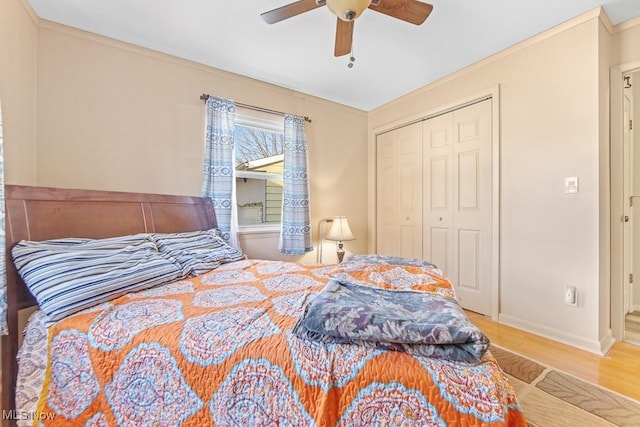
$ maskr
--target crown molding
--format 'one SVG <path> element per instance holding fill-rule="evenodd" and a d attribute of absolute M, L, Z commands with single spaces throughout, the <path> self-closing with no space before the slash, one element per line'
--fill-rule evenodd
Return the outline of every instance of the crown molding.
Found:
<path fill-rule="evenodd" d="M 633 18 L 623 22 L 615 26 L 614 29 L 613 33 L 621 32 L 637 26 L 640 26 L 640 16 Z"/>
<path fill-rule="evenodd" d="M 69 26 L 44 19 L 39 19 L 39 28 L 59 33 L 133 53 L 197 70 L 211 75 L 245 84 L 259 86 L 262 91 L 268 91 L 273 93 L 273 100 L 283 96 L 294 97 L 297 106 L 303 107 L 312 104 L 318 104 L 356 113 L 366 116 L 367 112 L 363 110 L 287 88 L 268 82 L 245 76 L 186 59 L 115 39 L 95 33 Z M 217 95 L 231 98 L 238 102 L 243 102 L 243 100 L 226 93 L 221 93 Z M 291 105 L 282 107 L 275 105 L 268 107 L 280 110 L 291 107 Z M 292 110 L 291 114 L 306 115 Z"/>
<path fill-rule="evenodd" d="M 616 25 L 613 24 L 610 19 L 604 8 L 600 6 L 599 8 L 600 10 L 599 17 L 600 21 L 604 26 L 607 30 L 610 35 L 613 35 L 617 33 L 622 32 L 629 29 L 640 25 L 640 16 L 622 22 Z"/>
<path fill-rule="evenodd" d="M 38 15 L 37 15 L 28 1 L 29 0 L 20 0 L 20 2 L 25 10 L 27 14 L 35 25 L 39 26 L 41 21 L 41 20 Z"/>
<path fill-rule="evenodd" d="M 595 19 L 599 19 L 602 14 L 606 15 L 601 5 L 586 12 L 516 44 L 481 60 L 436 81 L 413 91 L 405 95 L 395 99 L 372 110 L 370 112 L 380 111 L 404 102 L 408 99 L 419 96 L 432 90 L 437 87 L 448 83 L 459 78 L 468 73 L 475 71 L 492 63 L 562 33 Z"/>
<path fill-rule="evenodd" d="M 615 26 L 611 21 L 608 15 L 604 9 L 603 7 L 599 7 L 600 11 L 599 16 L 600 21 L 604 26 L 610 34 L 612 34 L 617 31 Z"/>

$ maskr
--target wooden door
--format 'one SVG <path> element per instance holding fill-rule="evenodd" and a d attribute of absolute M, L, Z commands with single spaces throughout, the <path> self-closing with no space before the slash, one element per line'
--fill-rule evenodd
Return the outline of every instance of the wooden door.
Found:
<path fill-rule="evenodd" d="M 379 254 L 418 258 L 422 258 L 422 123 L 416 123 L 377 136 L 377 250 Z"/>
<path fill-rule="evenodd" d="M 623 298 L 623 306 L 625 314 L 633 311 L 633 288 L 631 279 L 634 268 L 633 252 L 634 244 L 634 229 L 633 231 L 634 207 L 631 205 L 640 203 L 640 199 L 633 199 L 634 192 L 633 185 L 633 147 L 631 143 L 631 114 L 632 108 L 631 91 L 625 89 L 624 99 L 623 116 L 624 121 L 623 128 L 623 198 L 624 202 L 623 213 L 623 286 L 624 293 Z"/>

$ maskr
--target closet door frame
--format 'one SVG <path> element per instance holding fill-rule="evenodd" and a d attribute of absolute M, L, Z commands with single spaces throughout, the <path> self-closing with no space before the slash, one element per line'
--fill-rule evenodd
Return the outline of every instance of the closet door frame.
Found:
<path fill-rule="evenodd" d="M 369 210 L 368 215 L 368 231 L 370 237 L 368 241 L 368 252 L 376 253 L 377 237 L 377 216 L 376 212 L 377 202 L 377 167 L 376 163 L 377 155 L 377 135 L 420 121 L 446 113 L 489 98 L 492 98 L 492 135 L 491 148 L 492 166 L 491 177 L 492 205 L 491 209 L 492 225 L 492 246 L 491 263 L 492 291 L 491 317 L 494 321 L 498 321 L 500 310 L 500 172 L 500 140 L 501 136 L 500 121 L 500 86 L 496 85 L 487 89 L 436 107 L 420 111 L 384 125 L 369 130 L 368 162 L 369 166 L 368 177 Z"/>

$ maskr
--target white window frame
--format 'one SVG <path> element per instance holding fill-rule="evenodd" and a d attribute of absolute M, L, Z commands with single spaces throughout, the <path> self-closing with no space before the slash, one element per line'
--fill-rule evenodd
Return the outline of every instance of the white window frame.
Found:
<path fill-rule="evenodd" d="M 284 134 L 284 122 L 281 116 L 266 113 L 255 113 L 251 110 L 239 107 L 236 109 L 235 124 L 240 126 L 256 128 L 255 129 L 272 131 Z M 281 228 L 281 224 L 267 223 L 262 224 L 242 225 L 238 224 L 238 230 L 240 234 L 245 234 L 269 232 L 280 232 Z M 249 171 L 239 171 L 234 169 L 235 178 L 243 178 L 268 180 L 283 181 L 283 174 L 269 173 Z M 234 148 L 234 165 L 235 163 L 235 146 Z"/>

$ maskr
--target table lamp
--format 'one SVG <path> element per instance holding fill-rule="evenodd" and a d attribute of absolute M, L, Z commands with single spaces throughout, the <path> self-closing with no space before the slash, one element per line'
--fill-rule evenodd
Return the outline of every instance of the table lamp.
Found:
<path fill-rule="evenodd" d="M 343 248 L 343 242 L 345 241 L 354 240 L 355 238 L 349 226 L 347 218 L 344 216 L 335 216 L 332 223 L 331 227 L 328 233 L 325 237 L 325 239 L 335 241 L 337 242 L 337 251 L 338 261 L 340 264 L 343 260 L 345 252 Z"/>

